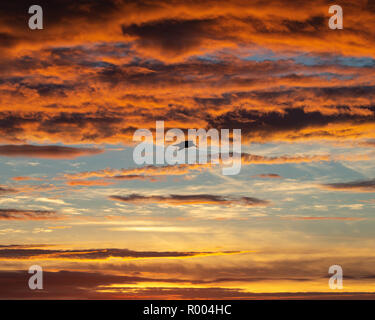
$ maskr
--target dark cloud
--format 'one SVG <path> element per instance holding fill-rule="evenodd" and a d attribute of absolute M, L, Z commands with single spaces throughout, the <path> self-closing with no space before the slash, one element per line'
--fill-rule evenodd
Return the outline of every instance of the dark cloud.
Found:
<path fill-rule="evenodd" d="M 104 112 L 90 113 L 63 113 L 50 117 L 43 117 L 39 123 L 38 130 L 53 135 L 69 134 L 74 136 L 81 135 L 81 140 L 95 140 L 98 138 L 104 138 L 114 136 L 118 131 L 117 125 L 121 124 L 123 120 L 120 115 L 103 111 Z M 89 132 L 84 132 L 85 128 Z"/>
<path fill-rule="evenodd" d="M 113 177 L 112 178 L 112 179 L 121 180 L 146 180 L 153 181 L 153 182 L 157 181 L 157 179 L 153 177 L 149 176 L 141 175 L 117 175 Z"/>
<path fill-rule="evenodd" d="M 62 218 L 60 217 L 59 217 L 55 211 L 39 210 L 31 210 L 9 209 L 0 209 L 0 220 L 52 220 Z"/>
<path fill-rule="evenodd" d="M 188 195 L 181 195 L 171 194 L 167 196 L 163 196 L 149 195 L 146 196 L 137 194 L 133 194 L 126 196 L 119 196 L 115 195 L 108 197 L 113 200 L 134 204 L 153 203 L 164 203 L 172 205 L 204 204 L 219 205 L 231 205 L 254 206 L 263 206 L 269 204 L 268 201 L 250 197 L 245 197 L 233 198 L 226 196 L 212 195 L 208 194 Z"/>
<path fill-rule="evenodd" d="M 55 272 L 43 271 L 43 290 L 37 290 L 33 291 L 28 288 L 28 280 L 31 276 L 25 271 L 0 271 L 0 283 L 4 284 L 0 287 L 0 299 L 12 299 L 17 298 L 30 299 L 34 298 L 41 299 L 54 299 L 58 298 L 73 299 L 92 298 L 90 299 L 101 298 L 110 298 L 112 295 L 103 294 L 99 292 L 100 288 L 108 286 L 112 284 L 121 284 L 126 285 L 135 284 L 139 282 L 149 282 L 156 279 L 147 278 L 135 276 L 125 276 L 88 272 L 61 271 Z M 177 280 L 169 279 L 170 283 L 178 283 L 183 281 L 176 279 Z"/>
<path fill-rule="evenodd" d="M 370 179 L 372 180 L 364 180 L 345 182 L 339 183 L 335 183 L 323 184 L 322 187 L 334 190 L 344 191 L 363 192 L 375 192 L 375 179 Z"/>
<path fill-rule="evenodd" d="M 45 25 L 51 28 L 64 24 L 65 20 L 67 19 L 75 20 L 81 18 L 87 21 L 90 17 L 90 13 L 95 14 L 95 18 L 102 19 L 108 18 L 110 13 L 114 13 L 119 2 L 114 0 L 100 0 L 93 2 L 85 0 L 79 0 L 75 1 L 71 0 L 41 0 L 37 3 L 43 8 Z M 19 0 L 16 2 L 1 2 L 0 7 L 0 11 L 2 14 L 2 20 L 6 23 L 13 23 L 16 30 L 26 29 L 27 25 L 27 19 L 31 16 L 28 12 L 29 7 L 34 4 L 28 0 Z"/>
<path fill-rule="evenodd" d="M 57 159 L 72 159 L 77 157 L 86 156 L 90 156 L 98 154 L 104 152 L 104 150 L 96 148 L 81 148 L 58 146 L 53 145 L 49 146 L 25 145 L 0 145 L 0 156 L 15 157 L 23 157 Z"/>
<path fill-rule="evenodd" d="M 33 249 L 21 246 L 13 247 L 4 247 L 0 247 L 0 259 L 27 259 L 34 258 L 43 259 L 43 257 L 49 258 L 60 259 L 106 259 L 111 257 L 126 258 L 178 258 L 220 254 L 228 254 L 241 253 L 238 251 L 214 252 L 186 252 L 170 251 L 166 252 L 146 251 L 137 251 L 125 249 L 117 249 L 113 248 L 101 249 L 73 250 Z"/>
<path fill-rule="evenodd" d="M 367 109 L 371 112 L 371 116 L 358 115 L 354 115 L 347 113 L 343 113 L 327 115 L 318 111 L 308 112 L 301 108 L 287 108 L 280 112 L 274 112 L 265 113 L 257 111 L 240 109 L 228 112 L 215 118 L 208 119 L 209 127 L 218 128 L 234 128 L 241 129 L 243 134 L 249 137 L 266 136 L 271 136 L 281 132 L 290 132 L 291 137 L 298 137 L 298 131 L 307 128 L 316 128 L 321 127 L 323 131 L 325 126 L 329 124 L 346 123 L 371 123 L 375 122 L 375 114 L 372 107 Z"/>
<path fill-rule="evenodd" d="M 0 186 L 0 196 L 6 194 L 10 193 L 14 193 L 18 191 L 17 190 L 10 188 Z"/>
<path fill-rule="evenodd" d="M 0 35 L 0 47 L 5 47 L 5 48 L 13 46 L 16 42 L 17 44 L 17 38 L 14 36 L 8 33 L 5 33 L 1 32 Z"/>
<path fill-rule="evenodd" d="M 375 140 L 367 140 L 369 141 L 361 142 L 360 141 L 359 146 L 370 147 L 375 147 Z"/>
<path fill-rule="evenodd" d="M 41 97 L 52 96 L 57 97 L 55 98 L 67 97 L 67 92 L 73 90 L 77 90 L 76 86 L 72 85 L 63 84 L 43 83 L 39 83 L 37 84 L 22 84 L 27 88 L 33 90 L 35 90 Z"/>
<path fill-rule="evenodd" d="M 311 17 L 305 21 L 291 20 L 286 20 L 282 21 L 282 25 L 286 27 L 288 33 L 298 34 L 301 33 L 305 33 L 303 34 L 310 33 L 315 34 L 320 31 L 324 31 L 326 28 L 326 18 L 323 16 L 313 16 L 315 17 Z"/>
<path fill-rule="evenodd" d="M 169 20 L 165 19 L 160 21 L 154 21 L 137 25 L 136 23 L 128 26 L 122 25 L 122 33 L 125 35 L 135 36 L 138 40 L 138 44 L 145 47 L 156 47 L 167 53 L 175 55 L 181 54 L 194 47 L 198 47 L 203 40 L 203 37 L 208 37 L 211 33 L 211 37 L 217 36 L 217 33 L 210 32 L 213 25 L 215 25 L 215 21 L 206 19 L 202 20 L 195 19 L 193 20 Z"/>

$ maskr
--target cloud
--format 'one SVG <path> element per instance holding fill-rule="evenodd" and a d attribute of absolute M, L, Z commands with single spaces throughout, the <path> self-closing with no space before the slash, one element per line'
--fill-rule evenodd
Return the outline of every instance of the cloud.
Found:
<path fill-rule="evenodd" d="M 6 249 L 23 248 L 36 248 L 45 247 L 49 247 L 52 245 L 42 244 L 15 244 L 11 245 L 0 245 L 0 249 Z"/>
<path fill-rule="evenodd" d="M 36 177 L 28 176 L 17 176 L 10 178 L 15 181 L 27 181 L 32 180 L 39 181 L 43 181 L 46 179 Z"/>
<path fill-rule="evenodd" d="M 114 175 L 112 175 L 116 172 L 120 172 L 126 173 L 127 169 L 122 169 L 119 171 L 113 169 L 112 173 L 109 169 L 105 171 L 108 175 L 107 177 L 103 171 L 97 171 L 73 174 L 69 174 L 68 176 L 73 178 L 65 182 L 69 185 L 74 186 L 105 186 L 113 184 L 120 181 L 126 181 L 139 180 L 156 182 L 158 179 L 152 176 L 150 176 L 139 174 Z M 76 179 L 80 176 L 94 177 L 97 176 L 103 176 L 107 179 L 96 179 L 94 180 Z"/>
<path fill-rule="evenodd" d="M 333 159 L 328 155 L 299 155 L 293 156 L 289 155 L 277 156 L 264 156 L 246 153 L 241 153 L 241 160 L 243 164 L 273 164 L 296 163 L 313 162 L 326 161 L 330 161 Z"/>
<path fill-rule="evenodd" d="M 5 299 L 147 299 L 189 299 L 223 299 L 227 300 L 238 299 L 320 299 L 373 299 L 373 292 L 342 292 L 338 293 L 332 292 L 276 292 L 270 293 L 264 292 L 250 292 L 241 288 L 234 287 L 230 288 L 221 288 L 217 286 L 203 287 L 197 287 L 192 280 L 181 278 L 167 278 L 136 275 L 107 274 L 99 272 L 71 271 L 67 270 L 53 271 L 43 270 L 43 279 L 45 290 L 30 290 L 26 284 L 30 276 L 25 270 L 16 270 L 12 271 L 2 270 L 0 274 L 0 280 L 2 284 L 0 291 L 0 298 Z M 143 287 L 136 284 L 156 283 L 155 287 Z"/>
<path fill-rule="evenodd" d="M 109 178 L 121 180 L 137 180 L 154 179 L 151 177 L 169 175 L 171 176 L 178 175 L 184 175 L 192 171 L 198 172 L 204 170 L 206 167 L 199 164 L 182 164 L 180 165 L 170 165 L 162 166 L 148 165 L 143 167 L 133 168 L 119 169 L 107 168 L 105 169 L 92 171 L 75 173 L 71 174 L 65 174 L 63 178 L 72 179 L 84 179 L 96 177 Z"/>
<path fill-rule="evenodd" d="M 66 182 L 68 185 L 75 186 L 107 186 L 113 184 L 113 182 L 108 181 L 101 179 L 102 180 L 97 179 L 99 180 L 70 180 Z"/>
<path fill-rule="evenodd" d="M 84 272 L 64 271 L 52 272 L 43 270 L 43 280 L 46 290 L 36 290 L 40 293 L 32 292 L 26 284 L 30 275 L 21 269 L 20 271 L 1 271 L 0 276 L 1 282 L 9 288 L 7 290 L 0 288 L 0 297 L 5 298 L 37 298 L 42 299 L 65 298 L 100 298 L 110 297 L 110 295 L 102 294 L 97 291 L 103 286 L 108 286 L 112 284 L 119 283 L 131 285 L 140 282 L 145 282 L 150 279 L 142 277 L 132 276 L 125 276 L 106 274 L 95 272 Z M 179 282 L 177 279 L 175 282 Z"/>
<path fill-rule="evenodd" d="M 0 220 L 51 220 L 60 219 L 61 217 L 57 215 L 58 214 L 54 211 L 40 210 L 30 210 L 10 209 L 0 209 Z"/>
<path fill-rule="evenodd" d="M 327 1 L 318 0 L 312 8 L 304 4 L 282 3 L 278 0 L 268 1 L 267 5 L 255 2 L 213 0 L 208 4 L 197 0 L 176 2 L 171 0 L 162 0 L 151 3 L 146 1 L 102 1 L 91 3 L 55 1 L 53 7 L 47 2 L 39 4 L 48 8 L 43 34 L 29 31 L 25 26 L 25 9 L 28 5 L 27 0 L 22 0 L 16 4 L 2 4 L 0 8 L 0 25 L 4 30 L 0 35 L 0 92 L 2 99 L 0 118 L 0 142 L 9 144 L 57 142 L 66 144 L 99 143 L 132 143 L 132 133 L 138 128 L 154 129 L 155 120 L 168 120 L 168 127 L 193 128 L 242 128 L 245 141 L 287 141 L 320 139 L 337 140 L 374 139 L 374 132 L 368 129 L 374 122 L 374 77 L 373 68 L 375 49 L 372 38 L 374 11 L 371 4 L 359 4 L 352 1 L 345 2 L 344 9 L 354 13 L 345 23 L 345 37 L 328 29 Z M 60 28 L 68 15 L 70 20 L 71 28 Z M 91 19 L 94 11 L 97 19 Z M 368 24 L 368 28 L 360 28 L 364 24 Z"/>
<path fill-rule="evenodd" d="M 368 140 L 370 141 L 361 142 L 360 141 L 359 146 L 370 147 L 375 147 L 375 140 Z"/>
<path fill-rule="evenodd" d="M 217 0 L 204 3 L 197 0 L 176 2 L 172 0 L 161 0 L 156 2 L 138 1 L 116 1 L 112 0 L 89 3 L 76 2 L 72 0 L 54 2 L 54 6 L 50 6 L 48 2 L 41 1 L 39 5 L 49 9 L 44 21 L 49 28 L 45 28 L 43 36 L 32 34 L 27 38 L 28 31 L 24 29 L 25 14 L 23 9 L 28 7 L 29 2 L 22 0 L 15 4 L 9 5 L 4 4 L 0 7 L 2 26 L 6 26 L 13 22 L 13 28 L 9 31 L 5 28 L 0 38 L 2 47 L 10 46 L 14 50 L 20 45 L 37 48 L 45 41 L 46 45 L 63 44 L 64 38 L 76 43 L 82 40 L 82 35 L 87 35 L 87 40 L 98 42 L 108 39 L 119 42 L 122 40 L 135 37 L 140 45 L 152 45 L 168 57 L 165 47 L 172 47 L 176 53 L 181 53 L 182 39 L 187 42 L 186 49 L 205 47 L 205 53 L 214 49 L 218 50 L 238 44 L 252 44 L 276 50 L 286 49 L 291 50 L 301 49 L 312 52 L 338 52 L 372 53 L 373 43 L 367 38 L 371 32 L 360 27 L 358 21 L 370 26 L 374 25 L 372 19 L 374 13 L 371 3 L 360 3 L 353 1 L 346 1 L 343 7 L 353 13 L 353 17 L 345 22 L 347 38 L 341 39 L 328 28 L 327 23 L 329 18 L 327 1 L 322 0 L 316 1 L 313 8 L 306 3 L 281 2 L 280 0 L 272 0 L 266 4 L 259 2 L 245 3 L 240 0 L 223 1 Z M 66 16 L 70 17 L 73 26 L 62 30 L 58 27 L 63 23 Z M 330 40 L 337 41 L 335 49 L 328 45 Z M 91 12 L 96 14 L 97 20 L 92 20 Z M 364 48 L 355 47 L 356 43 L 362 43 Z M 103 23 L 108 27 L 103 31 Z M 212 45 L 207 47 L 207 40 Z M 161 36 L 165 33 L 165 39 Z M 289 40 L 294 36 L 293 41 Z"/>
<path fill-rule="evenodd" d="M 95 148 L 81 148 L 58 146 L 47 146 L 25 145 L 0 145 L 0 155 L 10 157 L 23 157 L 55 159 L 73 159 L 77 157 L 86 156 L 90 156 L 98 154 L 103 152 L 103 150 Z"/>
<path fill-rule="evenodd" d="M 260 174 L 252 176 L 252 177 L 257 178 L 269 178 L 276 179 L 283 178 L 280 175 L 272 173 L 269 173 L 265 174 Z"/>
<path fill-rule="evenodd" d="M 72 227 L 70 226 L 51 226 L 47 228 L 54 230 L 57 229 L 69 229 Z"/>
<path fill-rule="evenodd" d="M 132 194 L 127 196 L 121 196 L 113 195 L 109 197 L 110 199 L 127 203 L 133 204 L 154 203 L 158 204 L 179 205 L 205 204 L 212 205 L 222 205 L 226 206 L 230 205 L 251 206 L 264 206 L 269 204 L 268 201 L 255 198 L 249 197 L 232 198 L 227 196 L 223 196 L 206 194 L 190 195 L 181 195 L 171 194 L 167 196 L 163 196 L 151 195 L 146 196 L 137 194 Z"/>
<path fill-rule="evenodd" d="M 65 205 L 67 204 L 64 200 L 60 199 L 51 198 L 41 197 L 37 197 L 39 198 L 35 198 L 34 200 L 39 202 L 43 202 L 55 204 L 60 205 Z"/>
<path fill-rule="evenodd" d="M 206 164 L 191 164 L 171 165 L 161 166 L 151 165 L 135 168 L 127 168 L 119 169 L 109 168 L 98 170 L 82 172 L 65 174 L 64 178 L 69 180 L 67 184 L 75 184 L 74 180 L 79 180 L 91 178 L 102 178 L 118 180 L 145 180 L 156 181 L 163 176 L 177 176 L 186 175 L 190 173 L 199 173 L 211 168 L 212 164 L 209 162 Z M 243 165 L 256 164 L 273 164 L 296 163 L 313 162 L 342 160 L 362 160 L 363 155 L 358 159 L 355 156 L 351 155 L 332 156 L 324 154 L 320 155 L 293 155 L 271 156 L 265 156 L 247 153 L 241 153 L 241 160 Z M 95 184 L 94 179 L 92 184 Z"/>
<path fill-rule="evenodd" d="M 109 168 L 98 170 L 74 173 L 64 174 L 64 178 L 68 180 L 66 184 L 73 185 L 105 185 L 113 183 L 107 179 L 118 180 L 148 180 L 153 182 L 157 181 L 164 176 L 185 176 L 190 173 L 199 173 L 214 167 L 209 161 L 207 164 L 192 164 L 170 165 L 162 166 L 150 165 L 134 168 L 125 168 L 119 169 Z M 292 155 L 270 156 L 266 156 L 247 153 L 241 153 L 241 160 L 243 165 L 258 164 L 275 164 L 294 163 L 340 161 L 354 161 L 369 160 L 368 156 L 360 154 L 359 156 L 351 154 L 336 155 L 332 156 L 327 154 L 315 155 Z M 275 174 L 263 175 L 254 176 L 264 178 L 281 178 Z M 104 178 L 108 180 L 101 179 L 95 180 L 86 180 L 90 178 Z"/>
<path fill-rule="evenodd" d="M 153 181 L 153 182 L 157 181 L 157 179 L 151 176 L 141 175 L 133 175 L 129 174 L 131 175 L 119 175 L 113 176 L 113 179 L 120 180 L 146 180 Z"/>
<path fill-rule="evenodd" d="M 370 112 L 369 116 L 358 114 L 343 113 L 326 115 L 320 111 L 315 111 L 309 112 L 301 108 L 287 108 L 280 112 L 276 111 L 265 113 L 254 110 L 237 109 L 218 116 L 209 120 L 209 126 L 213 128 L 220 128 L 241 129 L 244 136 L 248 139 L 259 141 L 275 140 L 280 139 L 284 140 L 315 139 L 321 138 L 326 139 L 350 136 L 356 134 L 349 129 L 346 131 L 339 126 L 346 124 L 350 127 L 368 123 L 369 124 L 374 122 L 374 107 L 367 108 Z M 336 132 L 332 132 L 330 126 L 335 128 Z"/>
<path fill-rule="evenodd" d="M 292 155 L 270 156 L 266 156 L 258 155 L 247 153 L 242 153 L 241 158 L 242 164 L 248 164 L 246 165 L 255 164 L 273 164 L 296 163 L 318 162 L 341 161 L 366 161 L 371 159 L 371 155 L 361 154 L 355 154 L 351 153 L 334 155 L 325 154 L 307 155 Z"/>
<path fill-rule="evenodd" d="M 0 186 L 0 195 L 8 194 L 10 193 L 14 193 L 18 191 L 16 190 L 15 189 L 6 187 Z"/>
<path fill-rule="evenodd" d="M 371 179 L 373 180 L 363 180 L 347 182 L 337 183 L 333 183 L 325 184 L 321 185 L 321 187 L 332 190 L 342 191 L 357 192 L 375 192 L 375 179 Z"/>
<path fill-rule="evenodd" d="M 207 19 L 179 20 L 175 20 L 163 19 L 165 20 L 151 21 L 146 23 L 126 25 L 122 25 L 122 31 L 124 35 L 135 37 L 137 45 L 145 49 L 157 49 L 169 57 L 187 55 L 191 54 L 191 50 L 199 47 L 203 41 L 205 36 L 209 36 L 207 30 L 211 30 L 211 38 L 216 36 L 212 29 L 216 21 Z"/>
<path fill-rule="evenodd" d="M 371 147 L 375 138 L 375 72 L 375 7 L 372 1 L 343 0 L 345 31 L 336 32 L 328 29 L 328 4 L 327 0 L 297 1 L 190 0 L 186 1 L 164 0 L 100 0 L 96 1 L 70 0 L 38 1 L 44 11 L 45 29 L 41 32 L 31 32 L 27 27 L 29 0 L 0 1 L 0 156 L 66 159 L 100 154 L 104 150 L 77 146 L 112 144 L 117 148 L 121 144 L 133 146 L 132 135 L 139 128 L 155 130 L 155 120 L 166 120 L 166 128 L 242 129 L 243 144 L 258 143 L 300 142 L 314 145 L 314 150 L 327 150 L 336 143 L 348 149 L 346 155 L 326 154 L 281 154 L 271 155 L 242 154 L 243 163 L 274 165 L 288 163 L 304 164 L 315 162 L 308 174 L 321 173 L 316 162 L 372 160 L 371 152 L 360 159 L 358 147 Z M 367 293 L 247 293 L 253 281 L 267 281 L 263 288 L 286 288 L 279 281 L 318 281 L 327 290 L 327 266 L 338 263 L 345 266 L 345 277 L 356 276 L 361 267 L 373 269 L 373 264 L 367 263 L 369 255 L 346 259 L 326 258 L 314 252 L 306 262 L 290 254 L 287 261 L 272 260 L 269 264 L 260 256 L 241 265 L 230 256 L 227 263 L 198 263 L 191 269 L 183 258 L 225 254 L 220 252 L 165 251 L 176 247 L 172 246 L 148 252 L 106 248 L 59 250 L 55 248 L 11 248 L 19 251 L 2 251 L 3 258 L 10 269 L 17 263 L 27 265 L 27 259 L 46 260 L 58 271 L 68 265 L 75 270 L 81 267 L 94 272 L 51 272 L 46 268 L 46 291 L 33 293 L 26 286 L 29 275 L 26 271 L 0 272 L 0 297 L 110 298 L 254 299 L 259 298 L 370 298 Z M 85 187 L 137 180 L 144 186 L 150 181 L 158 181 L 167 176 L 188 178 L 209 169 L 207 165 L 193 165 L 96 170 L 95 157 L 86 172 L 72 173 L 71 168 L 61 174 L 63 186 L 49 184 L 19 185 L 14 188 L 22 192 L 31 192 L 45 203 L 63 204 L 59 199 L 71 196 L 81 203 L 87 202 L 70 192 L 87 191 Z M 216 212 L 218 206 L 241 206 L 244 212 L 252 207 L 267 205 L 269 201 L 248 197 L 208 194 L 166 195 L 129 193 L 111 190 L 111 199 L 125 205 L 103 209 L 110 214 L 133 209 L 146 213 L 142 208 L 124 208 L 126 204 L 192 205 Z M 55 232 L 71 234 L 70 229 L 37 234 L 29 233 L 53 230 L 46 221 L 65 217 L 53 211 L 10 209 L 3 208 L 0 212 L 4 224 L 25 220 L 41 220 L 42 224 L 25 230 L 4 226 L 0 231 L 3 237 L 16 233 L 16 237 L 30 235 L 51 239 Z M 325 184 L 319 187 L 330 190 L 373 192 L 373 180 Z M 194 240 L 192 226 L 154 225 L 129 224 L 122 228 L 167 232 L 175 229 Z M 295 217 L 307 221 L 335 221 L 344 228 L 363 217 Z M 66 208 L 62 213 L 76 210 L 85 221 L 96 218 L 82 214 L 92 209 Z M 23 168 L 18 164 L 11 168 L 19 171 L 13 181 L 25 181 Z M 225 247 L 234 243 L 229 230 L 221 239 Z M 133 267 L 129 259 L 156 259 Z M 285 181 L 284 189 L 294 194 L 299 188 Z M 15 192 L 12 186 L 2 186 L 0 196 Z M 279 178 L 274 174 L 262 173 L 258 178 Z M 315 229 L 305 229 L 305 239 L 311 236 Z M 173 235 L 164 233 L 166 244 Z M 5 198 L 14 201 L 22 202 L 24 198 Z M 357 266 L 351 272 L 348 262 Z M 348 208 L 360 208 L 357 203 Z M 161 258 L 160 264 L 150 264 Z M 365 276 L 372 277 L 371 269 Z M 146 287 L 151 281 L 155 287 Z"/>
<path fill-rule="evenodd" d="M 373 133 L 365 128 L 374 123 L 374 107 L 371 103 L 375 97 L 375 89 L 371 86 L 361 85 L 361 81 L 373 81 L 370 71 L 347 67 L 338 67 L 334 64 L 327 66 L 303 66 L 290 60 L 281 59 L 276 61 L 248 61 L 230 56 L 218 57 L 215 63 L 194 58 L 186 62 L 170 65 L 159 62 L 138 61 L 120 65 L 121 61 L 116 61 L 108 66 L 93 54 L 101 51 L 104 56 L 119 49 L 113 45 L 109 47 L 70 48 L 46 54 L 49 58 L 63 55 L 67 61 L 61 68 L 73 68 L 66 74 L 84 74 L 86 86 L 78 75 L 68 87 L 65 73 L 54 75 L 61 81 L 52 86 L 47 78 L 30 80 L 20 77 L 5 77 L 0 84 L 0 91 L 14 108 L 0 112 L 1 133 L 3 141 L 21 142 L 29 139 L 43 143 L 41 137 L 48 137 L 50 141 L 69 143 L 100 142 L 116 143 L 123 142 L 131 144 L 133 132 L 138 128 L 154 129 L 155 120 L 166 120 L 169 127 L 192 128 L 241 128 L 245 139 L 260 142 L 276 140 L 341 139 L 373 138 Z M 328 72 L 337 72 L 345 80 L 327 81 L 319 76 L 306 76 L 310 73 L 324 74 Z M 71 64 L 70 55 L 79 61 L 94 60 L 84 65 Z M 366 73 L 366 79 L 358 79 L 356 75 Z M 33 105 L 35 110 L 29 110 L 26 105 Z M 100 103 L 103 96 L 111 97 Z M 52 67 L 57 61 L 50 61 Z M 98 88 L 92 93 L 91 87 Z M 297 78 L 296 69 L 300 73 Z M 348 81 L 348 77 L 356 79 Z"/>
<path fill-rule="evenodd" d="M 217 299 L 228 300 L 273 300 L 277 299 L 284 300 L 341 300 L 373 300 L 373 292 L 342 292 L 338 293 L 332 292 L 278 292 L 272 293 L 250 292 L 240 288 L 223 288 L 217 287 L 203 288 L 187 287 L 183 288 L 176 286 L 172 286 L 164 287 L 160 285 L 156 288 L 138 288 L 135 290 L 130 286 L 126 286 L 118 288 L 103 288 L 104 291 L 106 289 L 118 298 L 137 299 L 164 299 L 168 297 L 172 299 L 180 299 L 187 300 L 202 299 L 213 300 Z"/>
<path fill-rule="evenodd" d="M 170 251 L 166 252 L 148 251 L 136 251 L 125 249 L 116 249 L 112 248 L 104 249 L 69 250 L 40 249 L 38 248 L 33 249 L 27 247 L 21 246 L 19 247 L 0 247 L 0 260 L 25 259 L 48 259 L 83 260 L 106 260 L 112 258 L 117 258 L 125 260 L 138 259 L 181 258 L 213 256 L 239 254 L 243 253 L 247 253 L 250 251 L 235 251 L 213 252 L 188 252 Z"/>
<path fill-rule="evenodd" d="M 311 217 L 313 216 L 309 217 L 304 216 L 302 217 L 295 216 L 291 217 L 283 217 L 283 219 L 292 220 L 297 220 L 295 221 L 302 220 L 322 220 L 341 221 L 360 221 L 367 220 L 367 218 L 355 217 Z"/>
<path fill-rule="evenodd" d="M 0 258 L 5 261 L 11 261 L 13 265 L 25 266 L 30 260 L 45 261 L 44 276 L 45 290 L 38 291 L 38 298 L 70 297 L 105 298 L 130 298 L 141 299 L 145 297 L 164 299 L 175 297 L 195 298 L 202 297 L 235 299 L 242 298 L 246 299 L 261 297 L 272 298 L 320 298 L 336 297 L 322 292 L 310 292 L 299 289 L 321 284 L 324 289 L 329 276 L 326 267 L 335 264 L 344 265 L 346 272 L 345 278 L 349 285 L 359 286 L 357 292 L 343 293 L 345 297 L 367 297 L 365 288 L 372 288 L 374 276 L 373 270 L 374 260 L 365 253 L 358 255 L 343 250 L 344 256 L 338 254 L 333 257 L 327 251 L 302 249 L 285 251 L 286 257 L 280 257 L 278 248 L 241 256 L 241 251 L 223 252 L 201 252 L 190 252 L 178 251 L 174 252 L 136 251 L 124 249 L 103 248 L 75 250 L 52 249 L 22 246 L 5 246 L 0 252 Z M 18 294 L 25 294 L 29 297 L 30 291 L 25 284 L 30 276 L 25 268 L 16 268 L 12 271 L 4 270 L 0 271 L 0 281 L 3 285 L 0 291 L 0 296 L 10 298 Z M 272 292 L 273 287 L 288 284 L 289 292 Z M 257 293 L 250 292 L 248 288 L 253 285 L 261 289 Z M 202 260 L 185 259 L 191 257 L 208 257 L 205 264 Z M 117 261 L 111 259 L 104 261 L 109 257 L 118 257 Z M 226 261 L 220 260 L 222 256 L 228 255 Z M 367 263 L 363 265 L 363 259 L 367 259 Z M 300 253 L 306 259 L 301 259 Z M 54 263 L 51 259 L 59 260 Z M 229 293 L 226 288 L 231 288 Z M 149 259 L 144 261 L 138 259 Z"/>

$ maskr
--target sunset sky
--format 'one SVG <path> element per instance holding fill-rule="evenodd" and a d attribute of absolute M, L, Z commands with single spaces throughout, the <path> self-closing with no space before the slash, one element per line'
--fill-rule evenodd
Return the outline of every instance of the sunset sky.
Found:
<path fill-rule="evenodd" d="M 34 298 L 41 299 L 238 299 L 311 298 L 373 298 L 375 282 L 375 102 L 375 3 L 370 0 L 306 1 L 264 0 L 96 0 L 19 0 L 0 2 L 0 299 Z M 221 166 L 199 164 L 138 166 L 133 159 L 133 133 L 138 129 L 154 129 L 158 120 L 163 120 L 167 129 L 242 129 L 242 167 L 239 175 L 223 175 Z M 29 290 L 27 269 L 36 263 L 44 270 L 44 290 Z M 344 13 L 344 30 L 330 30 L 328 8 L 333 4 L 342 6 Z M 33 3 L 43 7 L 43 30 L 30 30 L 28 9 Z M 343 266 L 344 289 L 330 290 L 328 270 L 331 265 Z"/>

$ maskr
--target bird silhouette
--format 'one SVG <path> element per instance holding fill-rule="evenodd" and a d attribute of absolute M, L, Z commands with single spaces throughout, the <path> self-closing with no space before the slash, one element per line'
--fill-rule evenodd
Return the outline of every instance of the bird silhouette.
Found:
<path fill-rule="evenodd" d="M 186 149 L 192 147 L 196 147 L 196 146 L 193 141 L 186 140 L 186 141 L 180 143 L 173 146 L 179 147 L 178 148 L 178 150 Z"/>

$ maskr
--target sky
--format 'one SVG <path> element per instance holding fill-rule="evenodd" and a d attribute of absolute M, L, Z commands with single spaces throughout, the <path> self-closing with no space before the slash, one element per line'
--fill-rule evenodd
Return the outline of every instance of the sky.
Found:
<path fill-rule="evenodd" d="M 35 1 L 19 0 L 0 2 L 0 299 L 373 299 L 375 280 L 374 230 L 375 184 L 375 3 L 364 0 L 337 0 L 344 13 L 344 28 L 333 30 L 328 27 L 330 1 L 165 0 L 69 0 L 37 1 L 43 10 L 43 30 L 30 30 L 28 9 Z M 222 175 L 222 164 L 137 165 L 133 158 L 133 134 L 138 129 L 155 130 L 156 121 L 164 121 L 165 129 L 242 129 L 241 172 L 237 175 Z M 34 264 L 43 267 L 43 290 L 29 290 L 27 269 Z M 341 265 L 344 276 L 343 290 L 332 290 L 328 285 L 330 265 Z"/>

